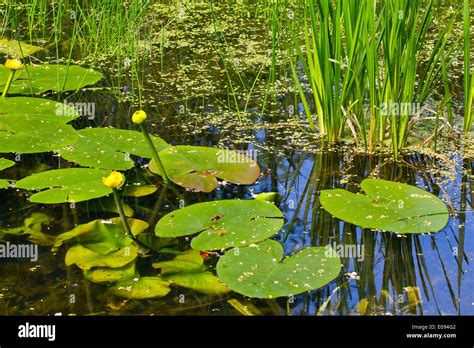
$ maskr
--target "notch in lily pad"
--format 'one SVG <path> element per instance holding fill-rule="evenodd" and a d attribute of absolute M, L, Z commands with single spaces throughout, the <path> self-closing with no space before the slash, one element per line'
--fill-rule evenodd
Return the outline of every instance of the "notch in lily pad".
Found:
<path fill-rule="evenodd" d="M 366 179 L 361 183 L 361 187 L 366 194 L 356 194 L 341 189 L 325 190 L 321 191 L 320 201 L 323 208 L 335 217 L 358 226 L 383 231 L 402 233 L 417 233 L 438 232 L 446 226 L 449 218 L 449 213 L 445 204 L 436 196 L 417 187 L 401 183 L 379 179 Z"/>
<path fill-rule="evenodd" d="M 282 213 L 274 204 L 260 200 L 225 200 L 200 203 L 196 204 L 171 212 L 159 220 L 155 228 L 155 232 L 158 237 L 178 237 L 200 233 L 191 241 L 191 248 L 198 250 L 218 250 L 243 246 L 262 241 L 276 234 L 282 227 L 284 222 Z"/>
<path fill-rule="evenodd" d="M 320 288 L 328 284 L 337 277 L 341 269 L 341 260 L 330 246 L 307 248 L 283 259 L 283 248 L 281 244 L 273 240 L 267 240 L 260 243 L 241 248 L 230 249 L 219 260 L 217 264 L 217 273 L 220 280 L 233 290 L 245 296 L 257 298 L 274 298 L 295 295 Z"/>

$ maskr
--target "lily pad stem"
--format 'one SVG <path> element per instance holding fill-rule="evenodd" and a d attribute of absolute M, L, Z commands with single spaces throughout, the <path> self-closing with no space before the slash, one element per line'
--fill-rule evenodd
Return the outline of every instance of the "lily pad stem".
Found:
<path fill-rule="evenodd" d="M 148 132 L 143 124 L 140 124 L 140 126 L 142 133 L 143 134 L 151 152 L 156 163 L 159 171 L 164 183 L 166 184 L 170 181 L 166 173 L 165 169 L 157 151 L 152 141 Z"/>
<path fill-rule="evenodd" d="M 151 248 L 141 241 L 136 237 L 133 234 L 127 220 L 119 194 L 117 189 L 116 188 L 112 188 L 114 198 L 123 226 L 128 237 L 130 238 L 142 247 L 147 248 L 145 249 L 149 249 Z"/>
<path fill-rule="evenodd" d="M 8 92 L 9 89 L 13 79 L 16 72 L 16 70 L 12 69 L 11 68 L 10 74 L 5 85 L 2 95 L 2 98 L 4 98 Z"/>

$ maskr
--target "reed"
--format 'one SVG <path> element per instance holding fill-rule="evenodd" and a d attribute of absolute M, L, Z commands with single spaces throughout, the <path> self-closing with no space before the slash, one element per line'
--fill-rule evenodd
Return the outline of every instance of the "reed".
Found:
<path fill-rule="evenodd" d="M 443 78 L 443 55 L 454 24 L 454 17 L 437 33 L 431 46 L 434 0 L 422 4 L 417 0 L 389 0 L 381 2 L 365 1 L 360 2 L 321 0 L 305 0 L 302 14 L 292 28 L 294 48 L 291 70 L 311 129 L 315 130 L 312 105 L 316 116 L 319 131 L 329 143 L 341 142 L 349 128 L 357 141 L 361 141 L 371 152 L 378 146 L 390 142 L 395 156 L 406 146 L 413 119 L 413 106 L 419 111 Z M 306 93 L 302 81 L 307 78 L 312 92 Z M 298 65 L 302 65 L 302 74 L 298 69 Z"/>
<path fill-rule="evenodd" d="M 470 5 L 469 0 L 464 0 L 463 7 L 463 31 L 464 53 L 464 131 L 467 132 L 471 130 L 473 124 L 474 118 L 473 112 L 474 90 L 474 85 L 471 71 L 470 70 L 470 42 L 471 38 L 470 29 Z"/>

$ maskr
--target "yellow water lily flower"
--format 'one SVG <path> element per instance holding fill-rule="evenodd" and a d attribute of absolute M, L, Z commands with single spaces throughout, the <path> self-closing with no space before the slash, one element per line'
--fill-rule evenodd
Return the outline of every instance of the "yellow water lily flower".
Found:
<path fill-rule="evenodd" d="M 5 67 L 12 70 L 18 70 L 23 68 L 24 66 L 20 59 L 16 59 L 7 59 L 5 63 Z"/>
<path fill-rule="evenodd" d="M 112 171 L 108 177 L 103 178 L 103 183 L 106 187 L 114 189 L 118 189 L 119 188 L 124 184 L 125 180 L 125 176 L 121 173 L 116 171 Z"/>
<path fill-rule="evenodd" d="M 146 112 L 142 110 L 137 110 L 132 116 L 132 122 L 136 124 L 140 124 L 144 121 L 146 120 L 147 116 Z"/>

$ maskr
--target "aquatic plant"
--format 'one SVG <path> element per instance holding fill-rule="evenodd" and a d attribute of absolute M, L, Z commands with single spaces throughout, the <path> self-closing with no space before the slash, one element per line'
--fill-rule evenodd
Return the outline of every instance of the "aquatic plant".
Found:
<path fill-rule="evenodd" d="M 152 155 L 153 160 L 156 167 L 155 173 L 161 176 L 165 184 L 169 182 L 169 179 L 157 149 L 154 144 L 143 122 L 145 121 L 147 117 L 146 113 L 142 110 L 138 110 L 132 115 L 132 119 L 133 123 L 138 124 L 140 127 L 143 136 Z"/>
<path fill-rule="evenodd" d="M 24 97 L 9 97 L 7 98 L 0 98 L 0 105 L 2 112 L 0 116 L 0 152 L 5 153 L 13 152 L 18 153 L 38 153 L 50 151 L 57 151 L 76 141 L 79 137 L 73 127 L 67 124 L 80 116 L 76 109 L 51 100 L 38 98 Z"/>
<path fill-rule="evenodd" d="M 0 88 L 5 90 L 8 85 L 8 94 L 39 94 L 48 91 L 55 91 L 60 92 L 80 90 L 83 87 L 97 83 L 103 77 L 102 73 L 89 68 L 84 68 L 79 66 L 73 65 L 50 64 L 32 65 L 26 64 L 19 70 L 14 80 L 9 84 L 8 79 L 4 81 L 3 77 L 8 67 L 0 67 Z"/>
<path fill-rule="evenodd" d="M 8 92 L 15 75 L 17 70 L 21 70 L 24 66 L 22 62 L 18 59 L 7 59 L 4 66 L 5 68 L 10 70 L 10 73 L 5 83 L 2 94 L 2 97 L 5 97 Z"/>
<path fill-rule="evenodd" d="M 279 231 L 283 225 L 283 217 L 281 212 L 274 204 L 260 200 L 224 200 L 219 201 L 199 203 L 171 212 L 159 220 L 155 228 L 155 232 L 158 237 L 177 237 L 198 234 L 191 242 L 191 247 L 197 250 L 218 250 L 249 245 L 269 238 Z"/>
<path fill-rule="evenodd" d="M 464 0 L 463 5 L 463 19 L 464 59 L 464 131 L 470 131 L 474 120 L 474 112 L 473 108 L 474 98 L 474 81 L 473 74 L 471 70 L 471 61 L 470 57 L 471 53 L 470 48 L 470 43 L 472 36 L 470 24 L 470 4 L 469 0 Z"/>
<path fill-rule="evenodd" d="M 161 160 L 168 176 L 174 183 L 194 191 L 211 192 L 218 186 L 218 182 L 217 178 L 236 184 L 249 185 L 255 182 L 260 174 L 260 168 L 254 160 L 246 155 L 239 152 L 226 149 L 213 148 L 200 146 L 177 145 L 163 149 L 159 154 Z M 151 172 L 159 174 L 160 170 L 153 159 L 149 167 Z"/>
<path fill-rule="evenodd" d="M 360 138 L 369 150 L 373 151 L 376 145 L 383 145 L 389 129 L 393 152 L 396 158 L 400 149 L 406 146 L 412 118 L 418 115 L 404 105 L 418 105 L 420 109 L 442 77 L 441 70 L 442 53 L 450 36 L 455 18 L 451 19 L 435 40 L 433 48 L 427 51 L 428 43 L 427 33 L 433 18 L 433 1 L 427 2 L 426 9 L 422 11 L 418 1 L 386 1 L 377 6 L 370 1 L 360 3 L 308 0 L 304 2 L 303 25 L 303 48 L 301 47 L 298 26 L 294 25 L 293 34 L 296 55 L 291 65 L 295 82 L 309 122 L 313 129 L 312 112 L 302 82 L 303 78 L 297 68 L 298 61 L 302 64 L 304 75 L 308 78 L 314 100 L 320 133 L 330 142 L 339 142 L 344 138 L 345 128 L 349 129 L 357 143 Z M 402 105 L 396 110 L 388 109 L 386 105 Z"/>
<path fill-rule="evenodd" d="M 43 246 L 52 246 L 55 241 L 55 237 L 47 233 L 43 232 L 43 228 L 51 224 L 52 218 L 46 214 L 42 213 L 35 212 L 25 218 L 20 226 L 16 227 L 8 228 L 0 228 L 0 240 L 3 241 L 7 240 L 12 237 L 26 237 L 27 240 L 33 243 Z"/>
<path fill-rule="evenodd" d="M 12 40 L 7 38 L 0 38 L 0 54 L 5 54 L 12 57 L 18 57 L 29 56 L 44 49 L 41 48 L 41 47 L 34 45 L 29 44 L 25 42 L 16 40 Z"/>
<path fill-rule="evenodd" d="M 136 277 L 134 278 L 121 281 L 115 284 L 111 289 L 113 293 L 119 296 L 129 299 L 147 299 L 166 296 L 171 290 L 169 287 L 171 285 L 171 281 L 165 281 L 159 277 Z"/>
<path fill-rule="evenodd" d="M 323 208 L 336 217 L 359 226 L 384 231 L 403 233 L 418 233 L 437 232 L 444 228 L 448 221 L 449 215 L 446 205 L 434 195 L 414 186 L 380 179 L 366 179 L 360 184 L 366 195 L 356 194 L 341 189 L 325 190 L 321 191 L 320 201 Z"/>
<path fill-rule="evenodd" d="M 304 249 L 291 256 L 283 258 L 283 249 L 280 243 L 272 240 L 268 240 L 263 242 L 241 248 L 232 249 L 219 259 L 217 266 L 218 277 L 233 290 L 246 296 L 260 298 L 272 298 L 295 295 L 322 287 L 337 277 L 341 269 L 341 262 L 339 258 L 330 247 L 312 247 Z"/>
<path fill-rule="evenodd" d="M 35 193 L 29 197 L 30 202 L 39 203 L 51 204 L 68 202 L 75 203 L 105 196 L 112 193 L 112 189 L 107 187 L 102 183 L 102 179 L 108 176 L 110 171 L 90 168 L 67 168 L 51 170 L 31 175 L 16 182 L 15 187 L 21 189 L 42 191 Z"/>
<path fill-rule="evenodd" d="M 6 169 L 15 165 L 15 162 L 8 160 L 9 159 L 0 158 L 0 171 Z M 9 187 L 10 186 L 10 182 L 8 180 L 4 179 L 0 179 L 0 189 L 4 189 Z"/>
<path fill-rule="evenodd" d="M 199 250 L 188 250 L 178 255 L 174 259 L 167 261 L 162 261 L 153 263 L 152 266 L 157 269 L 161 269 L 160 277 L 164 280 L 167 280 L 178 286 L 192 289 L 198 292 L 213 295 L 225 294 L 231 290 L 215 276 L 204 264 L 204 258 Z"/>
<path fill-rule="evenodd" d="M 135 161 L 130 157 L 133 155 L 145 158 L 151 158 L 153 155 L 149 148 L 147 143 L 139 131 L 109 128 L 86 128 L 77 131 L 78 137 L 77 142 L 72 142 L 59 151 L 62 157 L 67 160 L 82 166 L 95 168 L 115 170 L 126 170 L 134 167 Z M 156 149 L 160 151 L 169 146 L 165 141 L 158 137 L 152 136 L 151 138 Z"/>

